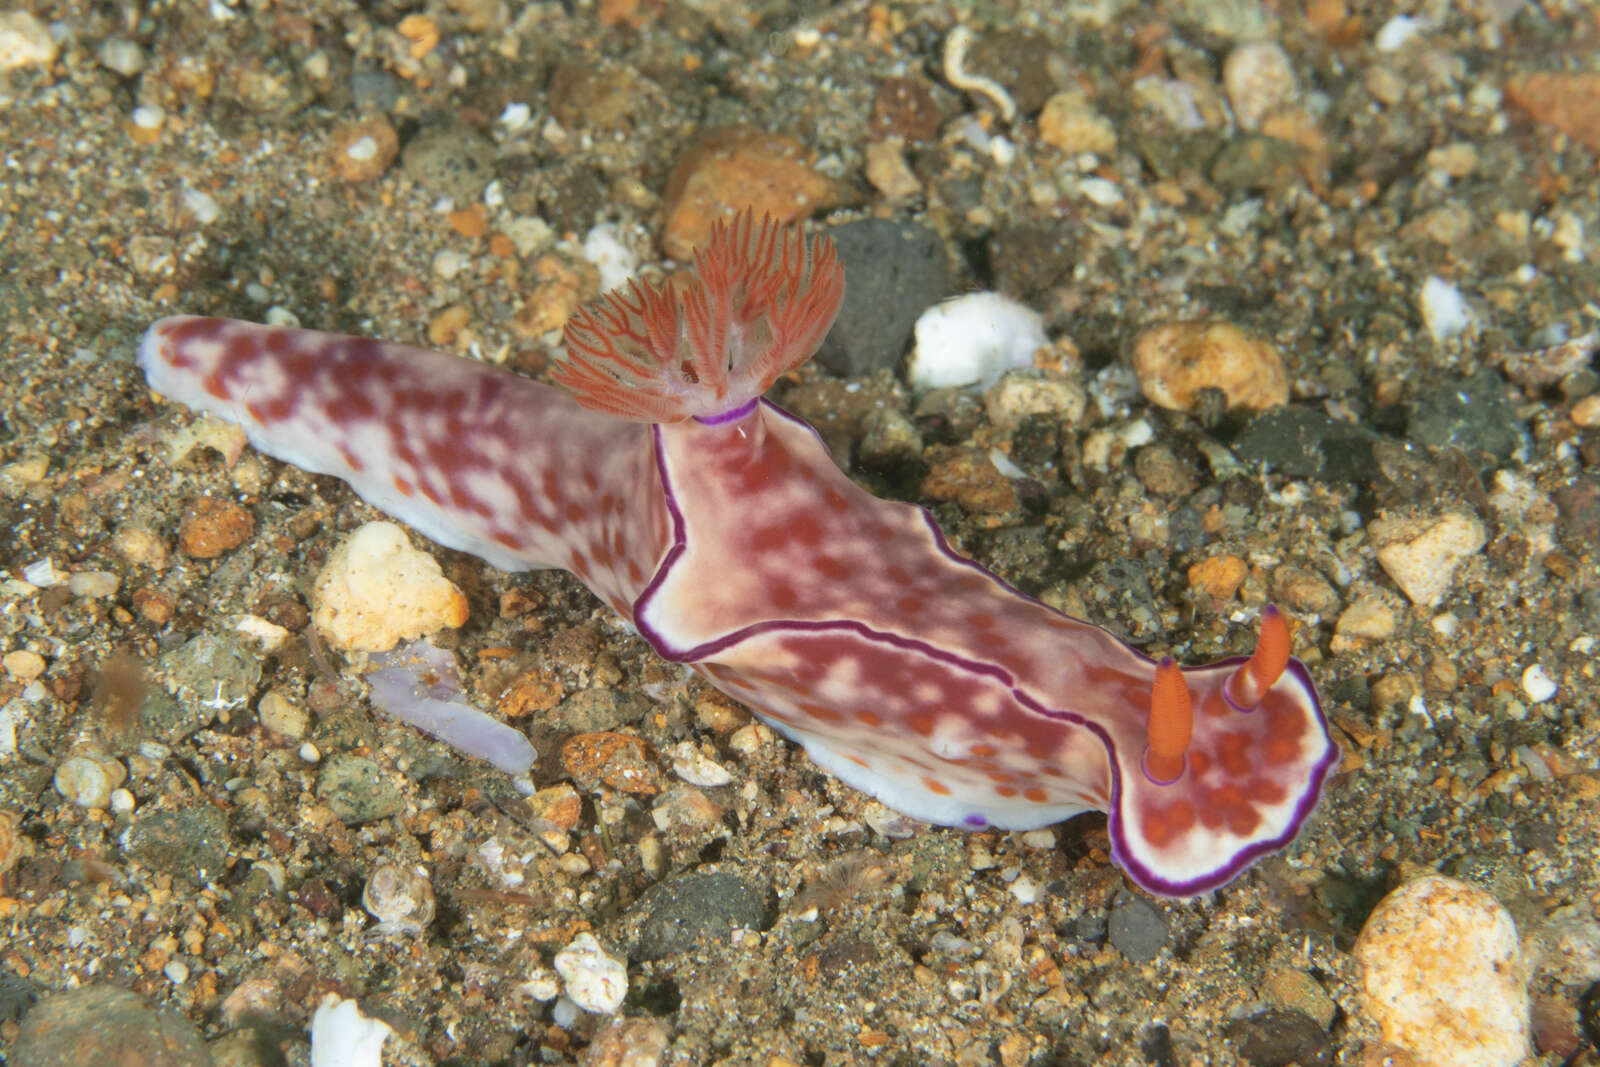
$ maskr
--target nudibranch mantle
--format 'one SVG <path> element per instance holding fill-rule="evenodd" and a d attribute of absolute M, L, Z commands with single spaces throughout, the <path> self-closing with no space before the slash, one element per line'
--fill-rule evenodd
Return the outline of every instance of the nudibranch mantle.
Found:
<path fill-rule="evenodd" d="M 798 743 L 822 769 L 904 813 L 937 824 L 1015 829 L 1043 827 L 1087 810 L 1107 810 L 1114 859 L 1146 890 L 1183 897 L 1224 885 L 1258 857 L 1286 846 L 1310 815 L 1337 757 L 1308 672 L 1288 655 L 1288 626 L 1269 608 L 1255 655 L 1192 668 L 1154 662 L 1103 630 L 1045 607 L 953 550 L 924 509 L 873 497 L 838 470 L 812 428 L 759 397 L 777 376 L 810 356 L 836 315 L 844 280 L 827 242 L 746 218 L 714 231 L 687 292 L 636 286 L 580 314 L 569 328 L 561 391 L 461 357 L 373 340 L 209 318 L 171 317 L 151 326 L 139 358 L 155 391 L 242 425 L 258 449 L 308 470 L 341 476 L 366 500 L 439 542 L 511 571 L 558 566 L 573 572 L 667 659 L 688 665 Z"/>

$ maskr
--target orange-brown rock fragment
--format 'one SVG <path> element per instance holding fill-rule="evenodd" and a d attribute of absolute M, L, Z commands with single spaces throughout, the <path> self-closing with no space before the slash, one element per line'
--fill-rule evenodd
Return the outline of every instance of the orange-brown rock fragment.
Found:
<path fill-rule="evenodd" d="M 705 241 L 715 220 L 729 220 L 748 207 L 758 219 L 765 213 L 783 225 L 840 203 L 844 192 L 835 180 L 817 172 L 807 163 L 805 148 L 795 139 L 742 126 L 712 130 L 701 136 L 679 159 L 669 179 L 664 199 L 665 225 L 662 246 L 668 255 L 684 261 Z"/>

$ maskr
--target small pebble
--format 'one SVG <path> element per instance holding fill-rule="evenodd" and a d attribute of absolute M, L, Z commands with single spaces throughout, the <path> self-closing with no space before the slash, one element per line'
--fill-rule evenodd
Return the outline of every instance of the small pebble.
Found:
<path fill-rule="evenodd" d="M 310 726 L 310 717 L 308 712 L 291 701 L 278 690 L 272 690 L 262 697 L 258 707 L 258 717 L 262 726 L 278 736 L 297 741 L 304 737 Z"/>
<path fill-rule="evenodd" d="M 1424 283 L 1418 295 L 1418 306 L 1426 326 L 1436 342 L 1442 342 L 1460 335 L 1471 325 L 1474 316 L 1458 288 L 1438 276 L 1430 276 Z"/>
<path fill-rule="evenodd" d="M 85 571 L 72 574 L 68 581 L 68 589 L 73 595 L 89 599 L 102 599 L 116 595 L 120 580 L 116 574 L 104 571 Z"/>
<path fill-rule="evenodd" d="M 98 50 L 97 57 L 101 65 L 124 77 L 134 77 L 145 67 L 145 56 L 142 48 L 136 42 L 120 37 L 113 37 L 105 40 Z"/>
<path fill-rule="evenodd" d="M 54 788 L 63 797 L 78 807 L 103 810 L 110 806 L 112 792 L 126 780 L 126 771 L 118 761 L 102 757 L 78 756 L 63 761 L 56 769 L 53 779 Z"/>
<path fill-rule="evenodd" d="M 1558 691 L 1558 686 L 1541 664 L 1534 664 L 1525 669 L 1521 677 L 1522 688 L 1532 703 L 1541 703 L 1552 699 Z"/>
<path fill-rule="evenodd" d="M 38 18 L 26 11 L 0 11 L 0 72 L 31 66 L 49 66 L 57 56 L 57 46 L 47 27 Z"/>
<path fill-rule="evenodd" d="M 1108 155 L 1114 151 L 1117 143 L 1115 126 L 1093 107 L 1085 93 L 1075 90 L 1055 94 L 1047 100 L 1037 119 L 1040 140 L 1072 156 L 1083 154 Z"/>
<path fill-rule="evenodd" d="M 1456 569 L 1461 562 L 1480 551 L 1486 542 L 1486 531 L 1481 521 L 1469 511 L 1452 509 L 1433 514 L 1426 513 L 1374 519 L 1367 524 L 1367 534 L 1381 566 L 1413 604 L 1424 607 L 1436 606 L 1450 590 Z"/>
<path fill-rule="evenodd" d="M 1223 79 L 1229 102 L 1241 127 L 1247 130 L 1257 130 L 1267 116 L 1291 103 L 1297 92 L 1297 85 L 1290 59 L 1281 46 L 1272 41 L 1255 41 L 1235 47 L 1224 62 Z"/>
<path fill-rule="evenodd" d="M 254 534 L 254 519 L 251 513 L 235 502 L 208 496 L 195 499 L 190 506 L 179 528 L 179 547 L 188 556 L 198 559 L 214 559 L 240 546 Z"/>
<path fill-rule="evenodd" d="M 43 657 L 31 650 L 19 650 L 7 653 L 0 659 L 0 664 L 7 676 L 18 681 L 29 682 L 39 677 L 45 671 L 47 664 Z"/>
<path fill-rule="evenodd" d="M 1227 322 L 1186 322 L 1161 325 L 1145 331 L 1134 341 L 1131 359 L 1142 392 L 1149 401 L 1169 410 L 1192 411 L 1201 389 L 1218 389 L 1225 395 L 1227 407 L 1263 411 L 1288 402 L 1288 375 L 1276 347 Z"/>
<path fill-rule="evenodd" d="M 628 982 L 625 962 L 606 954 L 592 934 L 586 932 L 580 934 L 554 957 L 554 967 L 563 980 L 566 995 L 580 1008 L 590 1013 L 612 1014 L 620 1007 L 627 993 Z"/>
<path fill-rule="evenodd" d="M 907 366 L 907 379 L 914 388 L 925 389 L 958 386 L 991 387 L 1007 370 L 1031 366 L 1034 353 L 1049 345 L 1039 313 L 997 292 L 974 292 L 937 304 L 923 312 L 914 325 L 915 348 Z"/>
<path fill-rule="evenodd" d="M 362 892 L 362 905 L 379 923 L 370 932 L 375 935 L 394 933 L 409 935 L 420 933 L 433 919 L 435 911 L 434 896 L 429 878 L 424 872 L 414 867 L 395 864 L 380 865 L 369 877 Z"/>
<path fill-rule="evenodd" d="M 686 741 L 674 747 L 672 767 L 675 773 L 685 781 L 698 786 L 710 788 L 729 784 L 734 779 L 731 773 L 701 752 L 693 742 Z"/>
<path fill-rule="evenodd" d="M 1493 896 L 1470 884 L 1431 874 L 1408 883 L 1380 901 L 1367 920 L 1351 952 L 1359 970 L 1361 1004 L 1381 1028 L 1385 1040 L 1410 1052 L 1421 1063 L 1453 1067 L 1515 1067 L 1528 1053 L 1529 1008 L 1526 967 L 1521 957 L 1517 930 L 1509 912 Z"/>
<path fill-rule="evenodd" d="M 404 531 L 394 523 L 375 521 L 358 528 L 335 549 L 314 583 L 312 597 L 313 622 L 334 647 L 345 650 L 386 651 L 402 640 L 413 639 L 442 629 L 462 626 L 468 615 L 467 600 L 458 588 L 444 577 L 436 559 L 411 545 Z"/>

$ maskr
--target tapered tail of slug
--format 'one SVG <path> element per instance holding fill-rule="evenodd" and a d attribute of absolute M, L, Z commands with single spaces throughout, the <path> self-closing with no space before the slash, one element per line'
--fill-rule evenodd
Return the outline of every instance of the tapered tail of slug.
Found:
<path fill-rule="evenodd" d="M 551 377 L 587 408 L 638 421 L 674 422 L 693 417 L 709 418 L 735 410 L 761 395 L 782 374 L 800 365 L 816 351 L 838 314 L 844 292 L 844 273 L 830 241 L 818 235 L 807 242 L 796 226 L 782 226 L 766 216 L 758 225 L 747 210 L 729 223 L 714 223 L 706 245 L 695 254 L 695 278 L 682 288 L 630 282 L 626 291 L 615 291 L 575 314 L 566 327 L 566 349 Z"/>

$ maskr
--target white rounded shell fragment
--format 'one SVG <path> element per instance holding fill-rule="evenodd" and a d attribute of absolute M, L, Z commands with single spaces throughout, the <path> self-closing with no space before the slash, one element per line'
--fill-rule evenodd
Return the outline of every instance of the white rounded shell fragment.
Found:
<path fill-rule="evenodd" d="M 606 954 L 592 934 L 581 933 L 554 957 L 554 967 L 564 982 L 566 994 L 577 1006 L 590 1013 L 613 1014 L 621 1005 L 627 993 L 627 976 L 625 963 Z"/>
<path fill-rule="evenodd" d="M 977 385 L 988 389 L 1008 370 L 1030 366 L 1035 352 L 1049 344 L 1039 313 L 996 292 L 976 292 L 934 306 L 923 312 L 914 326 L 915 348 L 907 368 L 908 381 L 916 389 Z"/>
<path fill-rule="evenodd" d="M 1550 676 L 1542 664 L 1536 663 L 1525 669 L 1521 677 L 1521 683 L 1524 693 L 1532 703 L 1541 703 L 1552 699 L 1558 691 L 1558 685 Z"/>

